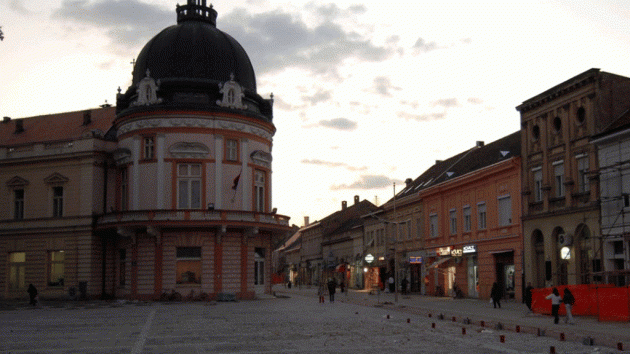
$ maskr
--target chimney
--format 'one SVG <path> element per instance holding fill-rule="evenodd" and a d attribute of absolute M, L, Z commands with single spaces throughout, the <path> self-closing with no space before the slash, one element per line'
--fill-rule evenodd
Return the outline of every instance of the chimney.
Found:
<path fill-rule="evenodd" d="M 411 178 L 407 178 L 405 181 L 406 187 L 409 187 L 413 181 Z"/>
<path fill-rule="evenodd" d="M 87 125 L 91 123 L 91 111 L 88 110 L 83 113 L 83 125 Z"/>
<path fill-rule="evenodd" d="M 21 119 L 19 119 L 15 121 L 16 124 L 15 133 L 22 133 L 24 131 L 23 120 Z"/>
<path fill-rule="evenodd" d="M 304 216 L 304 226 L 306 226 L 304 227 L 309 226 L 310 222 L 310 220 L 309 216 Z"/>
<path fill-rule="evenodd" d="M 4 116 L 3 119 L 3 123 L 8 123 L 11 119 L 10 117 L 6 116 Z"/>
<path fill-rule="evenodd" d="M 355 195 L 354 198 L 354 203 L 355 205 L 359 203 L 360 201 L 360 199 L 358 195 Z"/>
<path fill-rule="evenodd" d="M 476 147 L 483 147 L 484 145 L 484 141 L 477 141 L 476 143 Z"/>
<path fill-rule="evenodd" d="M 345 210 L 347 207 L 347 201 L 342 201 L 342 210 Z"/>

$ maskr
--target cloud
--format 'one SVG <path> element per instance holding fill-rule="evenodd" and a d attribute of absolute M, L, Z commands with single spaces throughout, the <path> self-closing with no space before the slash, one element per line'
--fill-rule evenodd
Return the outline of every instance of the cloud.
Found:
<path fill-rule="evenodd" d="M 9 4 L 9 8 L 17 13 L 21 15 L 29 16 L 33 14 L 34 14 L 34 12 L 26 8 L 23 0 L 12 0 Z"/>
<path fill-rule="evenodd" d="M 344 168 L 350 171 L 363 171 L 368 170 L 366 166 L 361 167 L 357 167 L 349 165 L 345 163 L 337 162 L 332 162 L 315 159 L 310 160 L 308 159 L 304 159 L 300 162 L 304 164 L 309 164 L 333 168 L 340 167 Z"/>
<path fill-rule="evenodd" d="M 85 0 L 64 0 L 59 8 L 53 12 L 52 17 L 63 21 L 73 21 L 105 29 L 107 35 L 114 44 L 125 47 L 130 48 L 143 44 L 167 26 L 172 25 L 175 18 L 174 8 L 166 9 L 136 0 L 102 0 L 94 2 L 89 2 Z"/>
<path fill-rule="evenodd" d="M 308 26 L 299 16 L 286 12 L 281 9 L 252 15 L 246 9 L 237 9 L 223 16 L 219 14 L 217 27 L 237 39 L 251 57 L 255 59 L 255 70 L 259 75 L 291 68 L 303 69 L 315 74 L 339 77 L 335 68 L 345 60 L 351 58 L 361 61 L 380 62 L 390 57 L 393 53 L 392 49 L 374 44 L 370 38 L 346 29 L 333 21 L 345 22 L 356 11 L 365 11 L 363 7 L 352 7 L 347 10 L 340 9 L 335 5 L 325 5 L 320 7 L 307 6 L 306 10 L 313 11 L 316 15 L 331 14 L 330 18 L 322 15 L 322 20 L 316 26 Z"/>
<path fill-rule="evenodd" d="M 431 121 L 443 119 L 445 118 L 445 113 L 443 112 L 430 113 L 422 114 L 414 114 L 406 112 L 400 111 L 396 113 L 399 118 L 403 118 L 409 120 L 409 119 L 419 121 Z"/>
<path fill-rule="evenodd" d="M 392 95 L 390 91 L 391 89 L 399 91 L 402 89 L 399 87 L 393 86 L 390 81 L 388 77 L 379 76 L 381 77 L 376 77 L 374 80 L 374 88 L 375 92 L 381 95 L 386 96 L 390 96 Z"/>
<path fill-rule="evenodd" d="M 482 104 L 484 102 L 481 98 L 471 97 L 469 98 L 468 98 L 467 102 L 471 104 Z"/>
<path fill-rule="evenodd" d="M 331 128 L 339 130 L 353 130 L 357 128 L 357 123 L 354 121 L 350 120 L 346 118 L 333 118 L 335 119 L 327 120 L 321 120 L 318 124 L 324 127 Z"/>
<path fill-rule="evenodd" d="M 301 97 L 302 101 L 308 102 L 312 106 L 314 106 L 321 102 L 325 102 L 330 100 L 332 98 L 331 91 L 324 91 L 320 90 L 312 96 L 305 96 L 305 95 Z"/>
<path fill-rule="evenodd" d="M 429 52 L 434 50 L 439 49 L 439 47 L 435 42 L 431 42 L 427 43 L 423 38 L 418 38 L 418 39 L 415 43 L 412 48 L 416 54 Z"/>
<path fill-rule="evenodd" d="M 436 106 L 440 106 L 446 108 L 455 107 L 459 106 L 458 100 L 455 98 L 448 98 L 444 99 L 438 99 L 431 104 L 435 107 Z"/>
<path fill-rule="evenodd" d="M 329 188 L 332 190 L 359 189 L 367 190 L 372 189 L 378 189 L 392 186 L 393 182 L 401 182 L 382 175 L 362 175 L 359 180 L 349 185 L 345 184 L 333 185 Z"/>

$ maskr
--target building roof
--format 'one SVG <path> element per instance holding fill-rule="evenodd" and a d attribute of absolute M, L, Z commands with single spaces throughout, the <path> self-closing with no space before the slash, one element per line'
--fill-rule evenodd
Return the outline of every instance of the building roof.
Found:
<path fill-rule="evenodd" d="M 287 251 L 299 248 L 301 245 L 301 241 L 302 233 L 300 228 L 298 231 L 297 231 L 286 241 L 276 250 L 279 251 Z"/>
<path fill-rule="evenodd" d="M 322 234 L 326 236 L 346 232 L 363 223 L 361 216 L 375 211 L 379 208 L 368 200 L 358 201 L 358 196 L 356 196 L 354 204 L 332 214 L 322 219 L 319 223 L 323 226 Z"/>
<path fill-rule="evenodd" d="M 401 198 L 415 194 L 423 190 L 444 182 L 457 178 L 469 173 L 503 161 L 508 160 L 521 154 L 521 132 L 517 131 L 496 141 L 486 145 L 480 143 L 476 146 L 466 151 L 460 153 L 443 161 L 439 161 L 414 180 L 409 182 L 404 189 L 397 193 L 396 198 Z"/>
<path fill-rule="evenodd" d="M 100 108 L 38 116 L 20 119 L 15 119 L 5 118 L 0 124 L 0 146 L 10 147 L 38 143 L 75 140 L 87 136 L 91 136 L 104 137 L 110 129 L 115 118 L 115 107 Z M 22 132 L 19 128 L 21 124 Z"/>
<path fill-rule="evenodd" d="M 630 129 L 630 108 L 605 128 L 602 131 L 602 132 L 592 137 L 594 140 L 603 137 L 625 130 Z"/>

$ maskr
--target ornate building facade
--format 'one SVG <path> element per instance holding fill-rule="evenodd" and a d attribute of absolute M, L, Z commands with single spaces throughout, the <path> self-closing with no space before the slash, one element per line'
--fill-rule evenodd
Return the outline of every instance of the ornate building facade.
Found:
<path fill-rule="evenodd" d="M 13 214 L 4 212 L 0 244 L 7 260 L 0 283 L 6 296 L 20 296 L 25 284 L 34 283 L 45 297 L 62 294 L 71 286 L 78 286 L 87 297 L 108 296 L 151 299 L 173 290 L 183 295 L 204 293 L 213 299 L 225 294 L 238 298 L 253 298 L 258 293 L 271 292 L 271 254 L 274 241 L 288 232 L 288 217 L 278 215 L 272 205 L 272 138 L 275 132 L 272 116 L 273 99 L 264 99 L 257 93 L 255 75 L 249 57 L 237 41 L 216 27 L 217 12 L 203 0 L 189 0 L 187 4 L 177 7 L 177 24 L 164 29 L 146 44 L 135 62 L 132 85 L 124 92 L 119 89 L 116 108 L 97 110 L 104 117 L 99 121 L 101 134 L 65 135 L 62 148 L 46 150 L 49 142 L 28 137 L 33 122 L 42 126 L 53 124 L 47 117 L 24 119 L 22 132 L 4 130 L 3 135 L 22 136 L 22 141 L 3 143 L 0 161 L 5 167 L 0 175 L 5 182 L 5 196 L 14 202 Z M 35 155 L 44 150 L 51 166 L 44 166 L 42 158 L 16 154 L 17 148 L 31 151 Z M 73 151 L 84 147 L 84 170 L 77 170 Z M 34 187 L 44 184 L 49 200 L 36 198 L 43 194 Z M 74 217 L 82 222 L 79 235 Z M 50 171 L 49 176 L 39 176 L 43 170 Z"/>

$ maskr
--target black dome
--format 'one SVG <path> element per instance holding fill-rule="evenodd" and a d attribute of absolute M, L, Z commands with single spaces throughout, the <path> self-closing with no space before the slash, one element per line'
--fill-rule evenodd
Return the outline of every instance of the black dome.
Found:
<path fill-rule="evenodd" d="M 145 76 L 148 68 L 153 79 L 180 79 L 211 80 L 221 82 L 227 82 L 234 74 L 234 80 L 247 90 L 256 91 L 256 81 L 254 71 L 250 60 L 247 54 L 240 44 L 232 37 L 216 28 L 216 11 L 205 6 L 205 0 L 202 5 L 199 0 L 189 0 L 189 4 L 177 7 L 178 24 L 164 29 L 146 44 L 140 53 L 134 66 L 132 86 L 136 86 Z"/>

